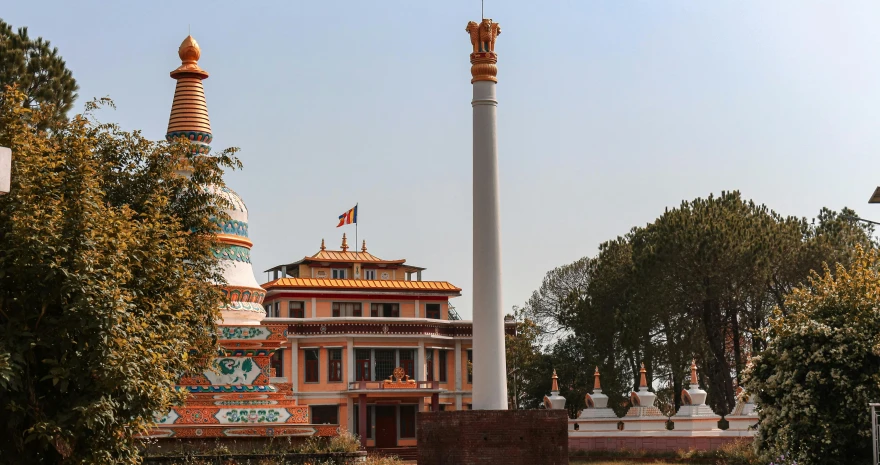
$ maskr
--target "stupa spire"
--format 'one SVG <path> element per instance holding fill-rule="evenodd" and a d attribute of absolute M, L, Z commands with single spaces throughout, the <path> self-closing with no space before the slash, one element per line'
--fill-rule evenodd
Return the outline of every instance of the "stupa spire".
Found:
<path fill-rule="evenodd" d="M 345 233 L 343 233 L 341 248 L 342 251 L 345 252 L 347 251 L 349 247 L 347 242 L 347 238 Z"/>
<path fill-rule="evenodd" d="M 182 42 L 177 53 L 183 63 L 169 74 L 177 82 L 165 140 L 170 140 L 183 136 L 193 142 L 193 150 L 194 154 L 210 152 L 210 148 L 207 144 L 211 143 L 212 137 L 209 118 L 202 80 L 208 78 L 209 74 L 198 66 L 201 50 L 195 39 L 190 34 Z"/>
<path fill-rule="evenodd" d="M 601 390 L 600 378 L 600 374 L 597 366 L 595 367 L 594 376 L 594 390 Z"/>
<path fill-rule="evenodd" d="M 640 390 L 643 388 L 647 389 L 646 372 L 645 366 L 643 362 L 641 363 L 640 372 L 640 377 L 639 386 Z"/>
<path fill-rule="evenodd" d="M 558 384 L 558 377 L 555 369 L 553 370 L 552 379 L 552 383 L 551 392 L 555 392 L 559 391 Z"/>

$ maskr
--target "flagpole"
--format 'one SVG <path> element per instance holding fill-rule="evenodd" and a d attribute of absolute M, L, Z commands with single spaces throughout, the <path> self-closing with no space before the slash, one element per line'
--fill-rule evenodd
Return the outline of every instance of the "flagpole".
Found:
<path fill-rule="evenodd" d="M 356 257 L 359 261 L 359 249 L 357 245 L 358 239 L 358 228 L 357 215 L 357 211 L 358 203 L 356 203 L 355 212 L 355 218 L 356 232 L 355 245 L 356 253 Z"/>

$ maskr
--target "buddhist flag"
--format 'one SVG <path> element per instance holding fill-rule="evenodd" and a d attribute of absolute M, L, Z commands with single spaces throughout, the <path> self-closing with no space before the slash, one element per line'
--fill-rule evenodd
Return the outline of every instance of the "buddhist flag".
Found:
<path fill-rule="evenodd" d="M 357 205 L 339 216 L 339 222 L 337 228 L 348 224 L 357 223 Z"/>

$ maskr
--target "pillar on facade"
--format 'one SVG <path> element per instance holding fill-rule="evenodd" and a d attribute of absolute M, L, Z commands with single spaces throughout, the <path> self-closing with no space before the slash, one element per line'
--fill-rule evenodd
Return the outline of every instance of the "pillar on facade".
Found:
<path fill-rule="evenodd" d="M 477 410 L 507 410 L 506 370 L 503 320 L 504 316 L 501 294 L 501 262 L 499 196 L 496 111 L 497 56 L 494 50 L 495 41 L 500 32 L 500 25 L 485 17 L 480 23 L 470 21 L 466 29 L 470 36 L 473 48 L 470 55 L 473 92 L 472 104 L 473 134 L 473 328 L 474 353 L 473 368 L 475 375 L 473 390 L 473 408 Z"/>
<path fill-rule="evenodd" d="M 368 434 L 367 429 L 367 413 L 366 394 L 359 394 L 358 399 L 358 430 L 362 447 L 366 448 L 367 444 L 367 438 Z"/>

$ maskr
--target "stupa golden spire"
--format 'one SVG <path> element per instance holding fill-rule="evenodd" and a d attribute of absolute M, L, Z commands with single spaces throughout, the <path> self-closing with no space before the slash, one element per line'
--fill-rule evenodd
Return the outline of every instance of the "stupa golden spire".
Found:
<path fill-rule="evenodd" d="M 185 38 L 179 47 L 178 54 L 182 62 L 181 66 L 170 72 L 170 76 L 177 81 L 166 137 L 169 141 L 181 136 L 185 137 L 194 143 L 194 152 L 201 153 L 206 153 L 211 149 L 208 145 L 212 139 L 210 124 L 202 80 L 208 78 L 209 74 L 197 65 L 201 54 L 200 47 L 194 38 L 190 35 Z"/>

